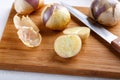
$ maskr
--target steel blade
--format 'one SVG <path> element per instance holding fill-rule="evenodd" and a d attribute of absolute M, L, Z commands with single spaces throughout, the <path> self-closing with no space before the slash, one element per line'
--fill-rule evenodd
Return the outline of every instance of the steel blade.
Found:
<path fill-rule="evenodd" d="M 101 25 L 97 23 L 87 16 L 78 10 L 74 8 L 73 7 L 68 5 L 68 4 L 61 2 L 60 3 L 68 9 L 70 13 L 80 20 L 80 21 L 90 28 L 90 29 L 96 33 L 105 40 L 109 43 L 110 43 L 117 38 L 117 36 L 113 34 L 106 29 Z"/>

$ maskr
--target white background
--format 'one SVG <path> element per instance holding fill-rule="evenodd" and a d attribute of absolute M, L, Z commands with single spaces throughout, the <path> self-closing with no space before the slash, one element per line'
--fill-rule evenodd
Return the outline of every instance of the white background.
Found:
<path fill-rule="evenodd" d="M 116 80 L 114 79 L 101 78 L 89 77 L 74 76 L 68 75 L 70 76 L 66 75 L 60 75 L 50 74 L 38 73 L 26 72 L 12 71 L 4 70 L 0 70 L 0 80 Z M 0 39 L 2 34 L 3 33 L 4 27 L 6 23 L 9 13 L 10 10 L 13 2 L 15 0 L 3 0 L 5 1 L 1 1 L 0 4 Z M 91 0 L 61 0 L 71 5 L 76 6 L 82 6 L 89 7 L 89 6 L 91 2 Z M 58 0 L 45 0 L 45 2 L 46 4 L 54 2 L 58 2 Z"/>

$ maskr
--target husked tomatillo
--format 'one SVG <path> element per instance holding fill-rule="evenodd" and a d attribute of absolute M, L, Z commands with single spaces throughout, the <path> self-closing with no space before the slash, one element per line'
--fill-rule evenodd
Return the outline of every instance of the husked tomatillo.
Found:
<path fill-rule="evenodd" d="M 29 14 L 34 11 L 40 8 L 44 5 L 44 0 L 15 0 L 14 5 L 14 7 L 17 13 L 20 14 Z"/>
<path fill-rule="evenodd" d="M 113 26 L 117 24 L 119 22 L 120 18 L 120 2 L 117 0 L 93 0 L 92 5 L 91 3 L 90 13 L 92 18 L 101 24 L 105 25 L 106 26 Z"/>
<path fill-rule="evenodd" d="M 62 30 L 66 28 L 68 23 L 70 22 L 71 17 L 69 11 L 63 6 L 59 4 L 53 3 L 55 4 L 49 4 L 46 6 L 44 8 L 41 14 L 41 19 L 45 26 L 50 29 L 53 30 Z"/>

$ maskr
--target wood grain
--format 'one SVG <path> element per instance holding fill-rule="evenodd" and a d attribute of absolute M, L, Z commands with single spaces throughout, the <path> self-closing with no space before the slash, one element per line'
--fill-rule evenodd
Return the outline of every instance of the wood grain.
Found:
<path fill-rule="evenodd" d="M 6 25 L 2 40 L 1 39 L 0 46 L 0 69 L 15 70 L 25 71 L 40 72 L 47 73 L 62 74 L 75 75 L 90 76 L 103 77 L 120 78 L 120 54 L 115 51 L 110 45 L 101 38 L 91 31 L 91 35 L 83 45 L 81 52 L 76 56 L 72 58 L 66 59 L 61 58 L 57 55 L 56 54 L 53 48 L 53 45 L 56 38 L 60 35 L 62 35 L 62 32 L 52 31 L 48 29 L 45 28 L 41 22 L 40 18 L 40 14 L 41 10 L 35 12 L 30 15 L 31 18 L 36 24 L 40 28 L 40 32 L 43 38 L 42 42 L 40 46 L 36 48 L 29 48 L 24 45 L 23 44 L 18 38 L 18 37 L 16 33 L 17 31 L 14 26 L 13 21 L 13 17 L 16 13 L 12 7 L 12 9 L 9 18 Z M 113 27 L 106 28 L 109 30 L 113 33 L 119 36 L 120 36 L 120 22 L 119 24 Z M 82 23 L 72 16 L 72 19 L 68 27 L 80 26 L 84 26 Z M 78 9 L 86 14 L 88 14 L 88 8 L 76 8 Z"/>

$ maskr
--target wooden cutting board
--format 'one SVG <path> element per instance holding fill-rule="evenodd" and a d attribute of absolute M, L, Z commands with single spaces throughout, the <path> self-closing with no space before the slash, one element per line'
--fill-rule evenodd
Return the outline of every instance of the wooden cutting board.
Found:
<path fill-rule="evenodd" d="M 50 73 L 59 74 L 78 75 L 86 76 L 105 77 L 120 78 L 120 54 L 115 51 L 110 45 L 92 31 L 91 32 L 90 36 L 84 44 L 83 44 L 81 52 L 76 56 L 72 58 L 66 59 L 64 59 L 60 57 L 57 55 L 56 54 L 53 48 L 53 45 L 55 40 L 58 36 L 62 35 L 62 30 L 61 32 L 53 31 L 50 30 L 45 28 L 41 22 L 40 18 L 40 14 L 41 10 L 38 11 L 33 13 L 30 15 L 31 19 L 35 22 L 38 27 L 39 25 L 41 36 L 42 34 L 42 42 L 40 46 L 36 48 L 29 48 L 24 45 L 18 38 L 17 33 L 17 31 L 14 26 L 13 21 L 13 17 L 16 13 L 14 9 L 12 7 L 11 12 L 9 18 L 6 25 L 5 30 L 3 34 L 3 37 L 0 43 L 0 69 L 14 70 L 27 71 L 37 72 Z M 68 27 L 80 26 L 84 26 L 84 24 L 83 24 L 74 17 L 72 15 L 72 19 Z M 108 30 L 117 35 L 120 36 L 120 22 L 119 24 L 113 27 L 109 27 Z M 78 9 L 86 14 L 90 13 L 89 12 L 88 8 L 76 8 Z"/>

